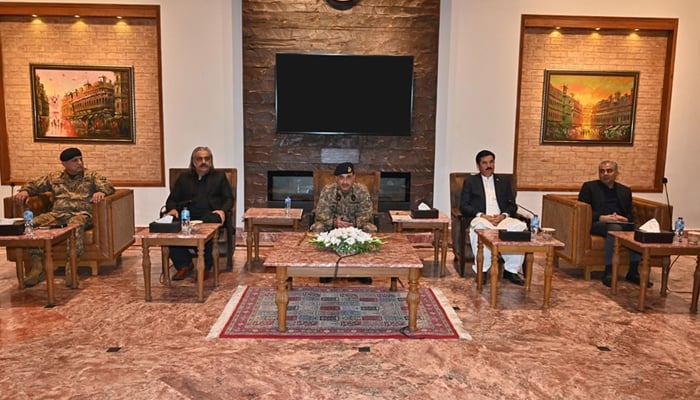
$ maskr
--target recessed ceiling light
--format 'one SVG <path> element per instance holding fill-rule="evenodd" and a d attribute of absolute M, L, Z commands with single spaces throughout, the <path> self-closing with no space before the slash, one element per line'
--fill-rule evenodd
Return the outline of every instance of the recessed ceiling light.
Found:
<path fill-rule="evenodd" d="M 38 18 L 38 14 L 32 14 L 31 16 L 34 18 Z"/>
<path fill-rule="evenodd" d="M 596 31 L 600 31 L 602 29 L 600 27 L 596 27 L 595 29 Z"/>
<path fill-rule="evenodd" d="M 76 14 L 75 16 L 74 14 L 74 18 L 80 18 L 80 15 Z"/>

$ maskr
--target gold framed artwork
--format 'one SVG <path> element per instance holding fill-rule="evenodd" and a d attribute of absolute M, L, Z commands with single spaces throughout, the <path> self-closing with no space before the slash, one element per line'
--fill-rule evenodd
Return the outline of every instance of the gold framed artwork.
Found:
<path fill-rule="evenodd" d="M 567 71 L 545 70 L 544 79 L 541 133 L 540 144 L 578 144 L 633 145 L 634 128 L 639 72 L 577 71 Z"/>
<path fill-rule="evenodd" d="M 32 106 L 34 141 L 67 142 L 102 142 L 109 143 L 122 142 L 135 143 L 133 67 L 58 65 L 30 64 L 30 73 L 32 88 Z"/>

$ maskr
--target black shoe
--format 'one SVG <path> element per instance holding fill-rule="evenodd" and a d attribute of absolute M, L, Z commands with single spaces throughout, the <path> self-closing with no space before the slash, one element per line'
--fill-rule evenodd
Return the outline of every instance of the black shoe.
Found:
<path fill-rule="evenodd" d="M 640 276 L 637 274 L 630 275 L 628 274 L 625 278 L 628 282 L 632 283 L 638 286 L 640 285 Z M 653 282 L 649 281 L 647 283 L 647 288 L 649 288 L 653 287 Z"/>
<path fill-rule="evenodd" d="M 503 278 L 509 281 L 514 284 L 521 286 L 525 286 L 525 282 L 523 279 L 519 274 L 503 270 Z"/>
<path fill-rule="evenodd" d="M 321 277 L 320 279 L 319 277 L 319 282 L 322 283 L 330 283 L 332 280 L 332 278 L 328 277 Z"/>
<path fill-rule="evenodd" d="M 602 278 L 602 282 L 605 286 L 610 287 L 611 287 L 612 283 L 612 274 L 610 273 L 605 273 Z"/>

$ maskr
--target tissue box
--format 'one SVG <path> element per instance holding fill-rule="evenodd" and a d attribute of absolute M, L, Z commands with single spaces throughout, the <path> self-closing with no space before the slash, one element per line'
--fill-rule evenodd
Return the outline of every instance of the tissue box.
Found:
<path fill-rule="evenodd" d="M 154 233 L 176 233 L 181 231 L 181 224 L 179 220 L 174 220 L 170 223 L 159 223 L 154 221 L 149 224 L 149 232 Z"/>
<path fill-rule="evenodd" d="M 9 236 L 22 235 L 24 232 L 24 225 L 23 221 L 16 221 L 10 224 L 0 224 L 0 236 Z"/>
<path fill-rule="evenodd" d="M 669 231 L 655 232 L 646 232 L 638 230 L 635 230 L 634 235 L 634 239 L 639 242 L 644 243 L 672 243 L 674 237 L 674 233 Z"/>
<path fill-rule="evenodd" d="M 531 241 L 531 233 L 528 231 L 515 231 L 499 230 L 498 236 L 500 240 L 509 241 Z"/>
<path fill-rule="evenodd" d="M 438 209 L 433 208 L 429 210 L 411 210 L 411 217 L 415 219 L 425 219 L 438 218 L 439 214 L 439 213 Z"/>

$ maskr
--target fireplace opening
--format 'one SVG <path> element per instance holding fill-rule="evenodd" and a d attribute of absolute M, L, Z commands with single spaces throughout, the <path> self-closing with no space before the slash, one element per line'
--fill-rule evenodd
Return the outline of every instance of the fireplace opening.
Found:
<path fill-rule="evenodd" d="M 268 207 L 273 208 L 284 208 L 284 199 L 288 196 L 292 199 L 292 208 L 303 208 L 305 212 L 313 210 L 313 173 L 310 171 L 268 171 Z"/>
<path fill-rule="evenodd" d="M 406 210 L 410 209 L 410 172 L 382 172 L 380 180 L 379 211 L 400 210 Z"/>
<path fill-rule="evenodd" d="M 267 206 L 271 208 L 284 208 L 284 200 L 288 195 L 292 200 L 292 208 L 303 208 L 305 212 L 312 211 L 314 203 L 313 171 L 267 171 Z M 382 172 L 380 180 L 379 211 L 398 210 L 410 210 L 410 201 L 411 181 L 409 172 Z"/>

